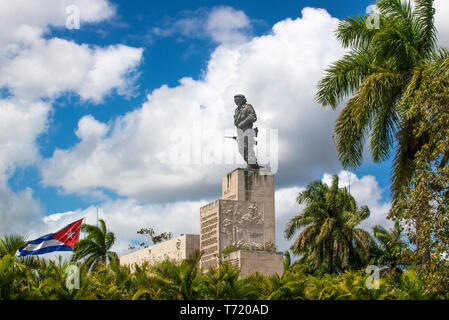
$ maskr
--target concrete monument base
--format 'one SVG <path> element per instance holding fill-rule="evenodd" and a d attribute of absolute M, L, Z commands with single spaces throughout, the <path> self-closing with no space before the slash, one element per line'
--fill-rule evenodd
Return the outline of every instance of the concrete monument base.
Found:
<path fill-rule="evenodd" d="M 199 265 L 205 270 L 209 268 L 218 266 L 219 259 L 227 249 L 234 247 L 238 249 L 230 253 L 222 260 L 240 268 L 242 277 L 257 271 L 267 275 L 276 274 L 282 275 L 283 269 L 283 253 L 271 251 L 275 248 L 275 210 L 274 175 L 262 175 L 259 170 L 249 169 L 236 169 L 222 178 L 222 198 L 202 207 L 200 211 L 200 223 L 201 227 L 200 238 L 200 249 L 203 254 Z"/>
<path fill-rule="evenodd" d="M 251 251 L 243 250 L 239 250 L 230 253 L 223 258 L 223 260 L 231 265 L 235 266 L 240 269 L 241 277 L 246 277 L 247 275 L 256 273 L 256 271 L 267 276 L 275 274 L 282 276 L 283 272 L 283 252 Z"/>
<path fill-rule="evenodd" d="M 120 258 L 120 263 L 132 265 L 147 261 L 151 264 L 162 261 L 166 258 L 179 262 L 187 257 L 197 249 L 203 253 L 199 265 L 204 271 L 219 264 L 219 259 L 239 268 L 243 277 L 257 271 L 265 275 L 283 274 L 283 252 L 275 252 L 275 208 L 274 175 L 266 175 L 255 169 L 236 169 L 222 178 L 222 199 L 214 201 L 200 208 L 200 235 L 186 235 L 131 253 Z M 226 255 L 222 252 L 231 252 Z"/>

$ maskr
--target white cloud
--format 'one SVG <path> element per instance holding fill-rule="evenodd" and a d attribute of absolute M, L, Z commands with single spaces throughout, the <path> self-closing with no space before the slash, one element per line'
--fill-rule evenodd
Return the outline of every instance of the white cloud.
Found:
<path fill-rule="evenodd" d="M 243 11 L 227 6 L 218 6 L 208 10 L 201 8 L 194 11 L 183 11 L 179 13 L 177 18 L 165 18 L 165 22 L 162 23 L 161 26 L 152 28 L 152 34 L 161 37 L 180 36 L 190 38 L 201 38 L 199 39 L 209 38 L 218 43 L 223 44 L 232 44 L 241 43 L 247 40 L 251 29 L 250 19 Z"/>
<path fill-rule="evenodd" d="M 30 165 L 40 160 L 38 148 L 35 144 L 36 137 L 46 129 L 47 123 L 47 118 L 50 108 L 48 104 L 40 102 L 33 102 L 14 99 L 2 99 L 0 105 L 0 150 L 0 234 L 8 232 L 24 232 L 30 224 L 32 224 L 41 218 L 41 204 L 33 198 L 33 192 L 29 187 L 16 193 L 12 192 L 6 183 L 14 171 L 16 167 Z"/>
<path fill-rule="evenodd" d="M 131 71 L 135 69 L 142 59 L 142 49 L 128 47 L 121 45 L 102 48 L 90 48 L 86 45 L 79 45 L 74 42 L 56 38 L 48 40 L 39 38 L 28 48 L 23 50 L 11 59 L 0 64 L 0 86 L 7 86 L 14 95 L 30 99 L 37 99 L 43 97 L 56 97 L 65 92 L 76 92 L 85 100 L 90 99 L 97 103 L 114 89 L 119 93 L 126 93 L 133 86 L 128 76 Z"/>
<path fill-rule="evenodd" d="M 8 181 L 16 168 L 39 164 L 42 159 L 35 139 L 47 130 L 47 122 L 51 114 L 50 102 L 64 92 L 76 92 L 84 99 L 99 103 L 103 97 L 115 90 L 118 94 L 127 95 L 132 93 L 134 76 L 132 72 L 141 61 L 142 49 L 129 47 L 122 45 L 103 47 L 92 47 L 58 38 L 49 37 L 49 27 L 64 27 L 67 16 L 65 10 L 68 5 L 76 5 L 80 10 L 81 29 L 84 23 L 97 23 L 114 15 L 115 8 L 106 0 L 50 0 L 32 1 L 0 1 L 0 89 L 8 89 L 8 98 L 0 97 L 0 111 L 2 115 L 0 119 L 0 216 L 2 223 L 0 234 L 23 230 L 25 225 L 34 225 L 35 221 L 40 220 L 44 214 L 40 202 L 33 197 L 33 191 L 29 188 L 14 192 L 9 188 Z M 45 98 L 45 104 L 41 98 Z"/>
<path fill-rule="evenodd" d="M 209 197 L 219 194 L 219 182 L 222 176 L 237 165 L 204 164 L 208 151 L 203 149 L 203 158 L 196 164 L 187 164 L 180 151 L 186 151 L 187 158 L 195 163 L 196 155 L 192 143 L 197 128 L 203 136 L 203 144 L 221 146 L 225 156 L 237 152 L 235 142 L 224 140 L 228 128 L 233 134 L 234 93 L 244 93 L 258 114 L 257 127 L 279 130 L 279 169 L 277 176 L 280 187 L 296 184 L 304 184 L 326 171 L 335 171 L 340 167 L 336 158 L 334 145 L 331 138 L 334 121 L 338 113 L 331 110 L 324 109 L 314 102 L 315 87 L 322 74 L 324 67 L 342 55 L 343 51 L 332 34 L 339 20 L 330 16 L 325 10 L 305 8 L 302 17 L 294 20 L 288 19 L 275 24 L 271 34 L 255 38 L 237 46 L 221 45 L 213 52 L 203 79 L 181 78 L 179 86 L 172 88 L 165 86 L 153 91 L 141 108 L 128 113 L 109 124 L 109 133 L 92 144 L 90 140 L 81 137 L 80 143 L 67 150 L 56 150 L 52 158 L 46 160 L 42 170 L 44 184 L 54 186 L 60 186 L 67 192 L 88 193 L 99 188 L 108 188 L 123 196 L 131 197 L 143 201 L 168 201 Z"/>
<path fill-rule="evenodd" d="M 277 249 L 281 251 L 285 251 L 289 249 L 292 244 L 294 240 L 286 240 L 284 236 L 284 231 L 289 220 L 300 213 L 304 206 L 297 203 L 296 199 L 299 193 L 304 190 L 304 187 L 291 187 L 289 188 L 283 188 L 276 191 L 275 196 L 275 220 L 276 241 Z"/>
<path fill-rule="evenodd" d="M 80 17 L 81 23 L 95 23 L 112 17 L 115 13 L 115 8 L 106 0 L 35 0 L 31 1 L 25 0 L 16 0 L 14 1 L 2 1 L 0 4 L 0 21 L 2 28 L 11 30 L 23 25 L 31 25 L 42 28 L 49 26 L 61 27 L 65 26 L 66 21 L 68 14 L 66 14 L 66 8 L 71 5 L 77 6 L 80 10 Z"/>
<path fill-rule="evenodd" d="M 42 210 L 41 203 L 33 197 L 33 191 L 29 187 L 16 193 L 11 191 L 6 185 L 4 181 L 0 181 L 0 235 L 9 234 L 19 234 L 25 237 L 30 234 L 30 226 L 35 226 L 41 224 L 42 214 Z"/>
<path fill-rule="evenodd" d="M 16 0 L 12 1 L 0 1 L 0 28 L 2 31 L 0 34 L 0 57 L 15 55 L 32 42 L 39 38 L 40 34 L 47 32 L 49 26 L 58 27 L 65 27 L 67 17 L 66 8 L 70 5 L 74 5 L 78 7 L 80 12 L 80 23 L 82 29 L 84 23 L 96 23 L 112 17 L 115 13 L 115 8 L 106 0 L 35 0 L 31 1 L 25 0 Z"/>
<path fill-rule="evenodd" d="M 189 10 L 184 10 L 180 12 L 174 17 L 164 17 L 162 22 L 160 23 L 158 27 L 153 27 L 151 31 L 152 34 L 158 37 L 164 37 L 179 36 L 187 38 L 203 38 L 208 35 L 204 32 L 204 26 L 207 20 L 208 14 L 209 16 L 209 11 L 203 8 L 200 8 L 193 11 Z"/>
<path fill-rule="evenodd" d="M 15 165 L 29 165 L 34 163 L 40 158 L 37 146 L 35 144 L 35 138 L 46 129 L 47 123 L 47 116 L 51 108 L 47 103 L 39 102 L 32 102 L 24 100 L 14 99 L 4 99 L 0 101 L 0 112 L 2 116 L 0 118 L 0 175 L 3 176 L 8 170 L 12 172 Z"/>
<path fill-rule="evenodd" d="M 73 91 L 79 94 L 82 99 L 89 100 L 99 103 L 103 97 L 115 89 L 118 94 L 131 94 L 134 78 L 130 74 L 140 62 L 142 57 L 142 49 L 129 47 L 122 45 L 103 47 L 93 47 L 58 38 L 48 38 L 49 27 L 64 27 L 67 18 L 66 9 L 70 4 L 79 7 L 81 24 L 86 23 L 97 23 L 111 17 L 115 14 L 115 8 L 106 0 L 46 0 L 34 1 L 19 0 L 8 2 L 4 1 L 0 3 L 0 27 L 2 31 L 0 35 L 0 87 L 7 87 L 17 98 L 37 99 L 46 97 L 53 98 L 65 92 Z"/>
<path fill-rule="evenodd" d="M 215 7 L 207 18 L 206 29 L 214 41 L 221 43 L 241 43 L 247 39 L 247 31 L 250 27 L 250 20 L 243 11 L 236 10 L 231 7 Z"/>
<path fill-rule="evenodd" d="M 438 38 L 439 36 L 439 41 L 440 45 L 444 47 L 449 48 L 449 21 L 447 17 L 449 16 L 449 1 L 445 0 L 435 0 L 434 6 L 436 10 L 435 17 L 435 24 L 439 33 Z"/>
<path fill-rule="evenodd" d="M 93 57 L 93 64 L 86 75 L 86 81 L 82 83 L 77 91 L 83 99 L 91 99 L 97 102 L 101 101 L 102 97 L 106 95 L 115 89 L 118 94 L 125 95 L 132 94 L 135 78 L 135 76 L 130 75 L 136 70 L 142 59 L 143 49 L 139 48 L 134 48 L 123 45 L 117 45 L 104 48 L 96 48 Z"/>
<path fill-rule="evenodd" d="M 97 139 L 102 137 L 106 134 L 108 130 L 108 126 L 102 123 L 97 121 L 91 116 L 84 116 L 79 122 L 78 129 L 75 134 L 81 139 L 86 140 Z"/>
<path fill-rule="evenodd" d="M 366 9 L 366 13 L 368 14 L 379 13 L 379 10 L 376 4 L 371 4 L 373 5 L 369 5 Z"/>

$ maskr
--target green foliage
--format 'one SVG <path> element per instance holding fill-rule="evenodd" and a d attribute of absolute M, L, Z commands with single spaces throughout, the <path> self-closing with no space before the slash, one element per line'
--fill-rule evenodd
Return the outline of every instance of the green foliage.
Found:
<path fill-rule="evenodd" d="M 272 242 L 268 242 L 263 245 L 259 246 L 255 245 L 230 245 L 226 247 L 222 250 L 221 255 L 224 256 L 228 255 L 233 252 L 240 250 L 253 251 L 261 251 L 272 252 L 276 252 L 277 248 L 276 248 L 275 244 L 271 243 Z"/>
<path fill-rule="evenodd" d="M 26 242 L 25 240 L 22 236 L 18 235 L 6 235 L 4 238 L 0 239 L 0 257 L 2 257 L 7 254 L 14 256 L 20 247 L 21 247 L 25 246 Z"/>
<path fill-rule="evenodd" d="M 343 46 L 348 49 L 348 53 L 329 67 L 318 85 L 316 100 L 324 106 L 330 106 L 335 109 L 345 99 L 350 98 L 338 117 L 334 131 L 334 138 L 339 159 L 345 168 L 355 168 L 361 165 L 364 145 L 368 138 L 372 158 L 376 163 L 389 159 L 392 146 L 397 143 L 391 175 L 393 201 L 399 200 L 409 185 L 416 168 L 414 161 L 415 155 L 426 142 L 426 136 L 419 136 L 413 130 L 419 122 L 420 118 L 408 112 L 413 106 L 409 97 L 414 93 L 421 82 L 423 70 L 437 59 L 437 33 L 434 23 L 434 15 L 433 0 L 417 0 L 413 8 L 409 1 L 395 0 L 378 0 L 376 4 L 380 12 L 380 24 L 378 29 L 369 29 L 366 24 L 369 15 L 347 18 L 340 23 L 336 31 L 336 36 Z"/>
<path fill-rule="evenodd" d="M 382 266 L 387 266 L 390 272 L 399 271 L 398 267 L 403 261 L 402 257 L 404 253 L 410 250 L 402 239 L 404 237 L 403 232 L 403 228 L 397 220 L 391 230 L 386 230 L 384 227 L 377 225 L 373 227 L 373 234 L 378 244 L 373 251 L 371 260 L 371 264 Z"/>
<path fill-rule="evenodd" d="M 83 239 L 76 243 L 73 249 L 72 261 L 78 261 L 83 260 L 83 265 L 89 270 L 99 268 L 101 264 L 111 263 L 118 260 L 118 255 L 114 252 L 110 251 L 110 249 L 113 245 L 115 241 L 115 235 L 111 232 L 107 232 L 106 225 L 103 219 L 99 219 L 100 226 L 84 224 L 81 227 L 81 231 L 87 233 L 87 236 Z"/>
<path fill-rule="evenodd" d="M 405 257 L 413 263 L 420 265 L 419 273 L 424 278 L 426 291 L 433 294 L 444 294 L 449 291 L 449 262 L 446 257 L 449 250 L 449 213 L 448 209 L 449 201 L 449 168 L 448 164 L 449 156 L 449 97 L 447 89 L 449 85 L 449 51 L 442 50 L 434 56 L 434 61 L 422 68 L 420 81 L 416 85 L 415 90 L 408 95 L 407 103 L 413 106 L 407 113 L 410 118 L 420 119 L 413 129 L 413 134 L 418 138 L 426 141 L 416 155 L 414 162 L 416 173 L 405 193 L 404 199 L 395 203 L 390 214 L 393 218 L 402 220 L 406 226 L 405 234 L 416 247 L 416 251 L 407 253 Z"/>
<path fill-rule="evenodd" d="M 368 289 L 365 284 L 369 275 L 361 271 L 346 271 L 337 275 L 314 276 L 307 273 L 303 265 L 289 262 L 286 254 L 284 274 L 267 276 L 257 273 L 248 275 L 244 278 L 240 277 L 239 270 L 227 264 L 222 264 L 206 271 L 199 269 L 198 264 L 201 255 L 197 254 L 179 263 L 167 260 L 150 266 L 147 262 L 134 266 L 132 271 L 129 266 L 120 265 L 116 260 L 106 264 L 100 261 L 94 269 L 89 271 L 86 265 L 79 263 L 74 264 L 80 268 L 80 289 L 70 289 L 66 287 L 67 267 L 75 263 L 61 260 L 51 261 L 34 256 L 23 258 L 5 254 L 0 259 L 0 300 L 37 300 L 138 300 L 143 299 L 166 300 L 202 300 L 217 299 L 230 300 L 234 299 L 267 300 L 271 299 L 282 300 L 290 299 L 299 300 L 311 299 L 315 300 L 334 299 L 423 299 L 448 298 L 447 294 L 443 295 L 430 294 L 425 291 L 423 279 L 415 269 L 411 268 L 400 275 L 385 275 L 380 281 L 379 289 Z"/>
<path fill-rule="evenodd" d="M 156 232 L 153 228 L 149 227 L 151 228 L 141 228 L 138 232 L 137 230 L 137 234 L 143 235 L 150 239 L 153 244 L 157 244 L 170 239 L 172 238 L 172 233 L 170 232 L 164 232 L 156 236 Z M 135 246 L 133 245 L 129 245 L 129 250 L 134 250 L 138 248 L 140 248 L 140 249 L 149 247 L 150 246 L 146 242 L 142 242 Z"/>
<path fill-rule="evenodd" d="M 337 38 L 349 51 L 345 56 L 331 65 L 318 85 L 316 100 L 324 106 L 330 106 L 335 109 L 345 98 L 350 98 L 337 119 L 334 134 L 339 159 L 345 167 L 353 168 L 361 165 L 365 140 L 369 139 L 371 155 L 376 163 L 389 158 L 392 147 L 396 145 L 391 177 L 393 206 L 389 217 L 402 222 L 406 226 L 405 235 L 417 250 L 406 250 L 383 230 L 375 230 L 382 247 L 375 255 L 379 263 L 386 264 L 393 268 L 397 264 L 399 250 L 402 259 L 419 266 L 418 271 L 429 294 L 444 294 L 449 291 L 449 263 L 446 256 L 449 251 L 448 187 L 449 183 L 449 114 L 448 110 L 449 98 L 447 89 L 449 85 L 449 51 L 438 47 L 437 31 L 434 22 L 435 12 L 433 0 L 416 0 L 413 7 L 408 0 L 378 0 L 376 4 L 380 12 L 380 25 L 378 29 L 369 29 L 366 25 L 367 15 L 348 18 L 341 22 L 336 31 Z"/>
<path fill-rule="evenodd" d="M 242 299 L 244 296 L 243 287 L 243 283 L 239 279 L 240 272 L 237 268 L 226 263 L 221 263 L 218 267 L 209 269 L 206 274 L 205 282 L 206 286 L 205 295 L 207 299 L 216 300 L 223 300 Z"/>
<path fill-rule="evenodd" d="M 285 230 L 285 237 L 290 240 L 297 230 L 302 229 L 291 249 L 294 254 L 301 254 L 303 260 L 307 265 L 312 261 L 316 263 L 311 269 L 318 269 L 326 260 L 328 264 L 327 273 L 333 273 L 336 262 L 340 262 L 341 267 L 357 268 L 363 265 L 368 260 L 373 241 L 368 232 L 356 227 L 360 222 L 369 217 L 369 209 L 365 206 L 359 208 L 347 189 L 338 187 L 339 179 L 334 174 L 331 187 L 321 181 L 314 181 L 302 192 L 297 197 L 298 204 L 305 204 L 303 211 L 289 221 Z"/>

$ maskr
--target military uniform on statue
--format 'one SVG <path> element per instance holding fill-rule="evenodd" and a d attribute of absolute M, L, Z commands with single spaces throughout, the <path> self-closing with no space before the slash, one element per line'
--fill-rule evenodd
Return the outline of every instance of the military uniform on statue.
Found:
<path fill-rule="evenodd" d="M 247 164 L 247 169 L 257 169 L 261 168 L 258 164 L 254 150 L 254 146 L 257 144 L 256 140 L 258 128 L 253 128 L 253 123 L 257 121 L 257 117 L 254 109 L 251 104 L 246 104 L 247 101 L 244 95 L 239 94 L 234 97 L 234 101 L 237 106 L 234 116 L 234 123 L 237 128 L 237 135 L 236 140 L 238 144 L 238 148 L 239 152 L 242 156 Z"/>

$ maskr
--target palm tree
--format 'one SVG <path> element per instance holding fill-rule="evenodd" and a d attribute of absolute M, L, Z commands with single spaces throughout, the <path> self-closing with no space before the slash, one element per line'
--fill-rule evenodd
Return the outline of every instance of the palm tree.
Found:
<path fill-rule="evenodd" d="M 0 238 L 0 258 L 7 254 L 11 255 L 9 256 L 14 256 L 19 248 L 25 246 L 26 242 L 24 238 L 22 236 L 18 235 L 5 235 L 4 238 Z"/>
<path fill-rule="evenodd" d="M 380 162 L 389 158 L 392 147 L 396 144 L 396 148 L 391 176 L 393 201 L 400 199 L 409 186 L 415 170 L 413 159 L 426 140 L 426 136 L 417 137 L 414 131 L 420 119 L 408 113 L 411 107 L 411 97 L 420 83 L 423 70 L 428 63 L 436 60 L 447 59 L 447 55 L 437 54 L 437 33 L 434 23 L 434 15 L 433 0 L 416 0 L 414 9 L 409 1 L 395 0 L 378 0 L 377 5 L 381 17 L 379 29 L 371 29 L 366 26 L 367 15 L 347 18 L 339 24 L 336 33 L 338 39 L 349 52 L 339 60 L 335 62 L 327 69 L 325 77 L 319 82 L 316 100 L 324 106 L 330 106 L 334 109 L 347 97 L 351 97 L 342 110 L 336 122 L 334 137 L 339 158 L 345 168 L 358 168 L 361 164 L 365 140 L 369 137 L 371 155 L 374 162 Z"/>
<path fill-rule="evenodd" d="M 232 266 L 225 262 L 225 263 L 220 262 L 218 267 L 208 269 L 206 274 L 205 285 L 206 299 L 219 300 L 225 300 L 242 299 L 244 294 L 243 293 L 243 287 L 244 283 L 240 278 L 240 270 L 234 266 Z"/>
<path fill-rule="evenodd" d="M 288 271 L 284 273 L 282 277 L 277 276 L 276 274 L 268 277 L 268 280 L 271 285 L 271 291 L 266 299 L 267 300 L 305 300 L 304 291 L 308 284 L 309 280 L 307 276 L 300 267 L 296 272 Z"/>
<path fill-rule="evenodd" d="M 193 255 L 179 263 L 174 262 L 169 260 L 165 260 L 157 264 L 153 265 L 150 269 L 154 278 L 158 280 L 161 285 L 165 287 L 167 292 L 173 292 L 176 298 L 187 300 L 195 300 L 200 299 L 205 289 L 204 286 L 204 277 L 198 266 L 201 256 L 199 249 Z"/>
<path fill-rule="evenodd" d="M 80 230 L 87 233 L 87 237 L 81 240 L 74 246 L 72 260 L 77 261 L 84 259 L 84 265 L 90 270 L 97 268 L 101 263 L 106 264 L 109 262 L 118 260 L 118 255 L 110 250 L 115 241 L 115 235 L 111 232 L 107 232 L 104 220 L 98 219 L 100 226 L 98 226 L 83 224 Z"/>
<path fill-rule="evenodd" d="M 310 183 L 306 190 L 300 193 L 297 198 L 297 203 L 306 205 L 303 211 L 289 221 L 285 230 L 285 237 L 290 240 L 298 229 L 303 228 L 293 245 L 291 249 L 294 254 L 310 254 L 310 249 L 317 268 L 321 265 L 326 254 L 328 264 L 327 273 L 333 273 L 334 256 L 341 257 L 351 268 L 357 265 L 362 256 L 368 256 L 372 240 L 368 232 L 355 227 L 370 214 L 369 209 L 365 206 L 358 208 L 354 199 L 348 192 L 346 188 L 340 189 L 338 186 L 339 178 L 334 174 L 331 187 L 319 180 Z"/>
<path fill-rule="evenodd" d="M 405 244 L 402 240 L 402 233 L 403 229 L 398 221 L 396 221 L 393 228 L 387 231 L 383 226 L 377 225 L 372 228 L 373 234 L 375 238 L 379 244 L 379 247 L 375 255 L 375 263 L 383 266 L 387 266 L 390 271 L 395 271 L 400 263 L 401 259 L 401 253 L 405 248 Z"/>

